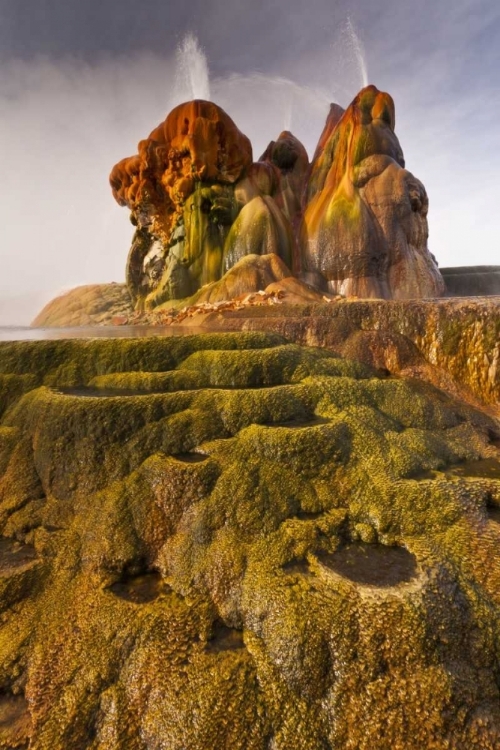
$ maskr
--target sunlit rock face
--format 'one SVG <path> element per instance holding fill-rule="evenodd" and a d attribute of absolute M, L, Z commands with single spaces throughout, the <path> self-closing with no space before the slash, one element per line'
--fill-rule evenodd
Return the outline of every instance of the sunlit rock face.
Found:
<path fill-rule="evenodd" d="M 445 288 L 435 261 L 427 249 L 428 226 L 427 222 L 428 200 L 424 185 L 406 169 L 401 147 L 394 131 L 395 121 L 394 103 L 389 95 L 369 86 L 360 92 L 345 112 L 333 105 L 315 154 L 306 191 L 306 204 L 300 236 L 304 275 L 317 283 L 326 283 L 325 288 L 349 296 L 402 299 L 441 296 Z"/>
<path fill-rule="evenodd" d="M 127 284 L 134 300 L 141 306 L 154 307 L 168 300 L 189 297 L 205 284 L 216 281 L 244 255 L 275 253 L 290 265 L 294 240 L 290 223 L 273 196 L 280 192 L 280 170 L 270 161 L 253 164 L 251 143 L 222 109 L 208 101 L 196 100 L 178 106 L 168 116 L 138 147 L 138 155 L 122 160 L 113 168 L 110 179 L 115 199 L 132 211 L 131 220 L 137 227 L 127 263 Z"/>

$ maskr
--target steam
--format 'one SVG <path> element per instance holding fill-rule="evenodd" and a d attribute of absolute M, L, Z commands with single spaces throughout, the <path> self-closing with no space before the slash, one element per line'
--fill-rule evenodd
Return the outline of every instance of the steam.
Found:
<path fill-rule="evenodd" d="M 182 40 L 178 46 L 176 56 L 176 62 L 177 66 L 176 75 L 176 85 L 178 95 L 182 101 L 197 99 L 210 100 L 209 68 L 206 55 L 200 46 L 197 37 L 190 32 Z"/>
<path fill-rule="evenodd" d="M 357 65 L 361 88 L 368 86 L 368 78 L 367 67 L 363 48 L 359 37 L 350 16 L 347 17 L 346 25 L 347 45 L 351 48 L 354 59 Z"/>

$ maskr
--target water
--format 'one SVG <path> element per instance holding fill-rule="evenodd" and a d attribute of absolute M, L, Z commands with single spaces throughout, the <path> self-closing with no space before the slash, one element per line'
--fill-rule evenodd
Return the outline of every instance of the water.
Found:
<path fill-rule="evenodd" d="M 289 420 L 281 422 L 268 423 L 264 426 L 275 428 L 300 429 L 315 427 L 319 425 L 329 424 L 330 420 L 319 417 L 307 418 L 301 418 L 297 417 Z"/>
<path fill-rule="evenodd" d="M 35 549 L 30 545 L 22 544 L 10 538 L 0 537 L 0 576 L 3 577 L 31 565 L 37 558 Z"/>
<path fill-rule="evenodd" d="M 202 333 L 207 333 L 207 329 L 193 327 L 149 326 L 133 325 L 129 326 L 106 326 L 62 328 L 37 328 L 10 326 L 0 327 L 0 342 L 5 341 L 54 340 L 73 339 L 118 338 L 140 338 L 156 336 L 164 337 L 190 335 Z"/>
<path fill-rule="evenodd" d="M 180 98 L 184 100 L 202 99 L 206 100 L 210 100 L 209 68 L 206 56 L 198 41 L 197 37 L 190 32 L 182 40 L 177 48 L 176 57 L 176 85 Z"/>
<path fill-rule="evenodd" d="M 168 593 L 172 590 L 162 579 L 160 574 L 154 571 L 132 576 L 125 576 L 119 581 L 111 585 L 109 589 L 112 593 L 118 597 L 137 604 L 148 603 L 156 599 L 163 593 Z"/>
<path fill-rule="evenodd" d="M 245 645 L 243 639 L 243 633 L 239 630 L 227 627 L 220 621 L 218 621 L 214 624 L 212 636 L 207 643 L 207 651 L 217 653 L 225 651 L 234 651 L 244 649 Z"/>
<path fill-rule="evenodd" d="M 368 77 L 367 68 L 362 45 L 353 23 L 349 16 L 346 23 L 346 32 L 348 44 L 353 54 L 358 67 L 358 72 L 362 88 L 368 86 Z"/>
<path fill-rule="evenodd" d="M 293 98 L 291 97 L 285 100 L 284 111 L 283 127 L 283 131 L 292 132 L 293 112 Z"/>
<path fill-rule="evenodd" d="M 418 476 L 412 477 L 415 479 L 437 479 L 444 476 L 451 479 L 456 478 L 474 478 L 495 479 L 500 480 L 500 460 L 493 458 L 487 458 L 474 461 L 469 461 L 445 467 L 439 470 L 432 470 L 421 472 Z M 496 445 L 496 441 L 494 439 L 491 444 Z"/>

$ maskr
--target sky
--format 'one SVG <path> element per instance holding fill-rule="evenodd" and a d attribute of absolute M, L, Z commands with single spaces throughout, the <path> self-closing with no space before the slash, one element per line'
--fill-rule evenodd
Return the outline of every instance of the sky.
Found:
<path fill-rule="evenodd" d="M 404 151 L 407 168 L 425 184 L 430 199 L 429 248 L 442 267 L 465 265 L 499 265 L 500 193 L 497 181 L 500 170 L 500 3 L 496 0 L 291 0 L 192 0 L 185 2 L 155 0 L 0 0 L 0 165 L 2 180 L 0 207 L 0 324 L 28 324 L 41 307 L 57 294 L 81 284 L 124 280 L 125 264 L 133 232 L 126 210 L 114 204 L 107 178 L 115 162 L 136 152 L 137 142 L 148 135 L 174 105 L 192 97 L 193 90 L 180 49 L 188 33 L 196 37 L 206 57 L 196 56 L 195 94 L 205 90 L 205 57 L 209 75 L 210 98 L 220 104 L 253 142 L 255 159 L 286 126 L 303 141 L 311 157 L 332 100 L 346 107 L 366 80 L 393 95 L 396 105 L 396 131 Z"/>

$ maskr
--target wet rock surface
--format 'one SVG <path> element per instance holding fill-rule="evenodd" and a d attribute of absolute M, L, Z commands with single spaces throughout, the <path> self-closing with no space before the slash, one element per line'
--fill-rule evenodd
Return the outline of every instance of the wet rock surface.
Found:
<path fill-rule="evenodd" d="M 360 361 L 392 374 L 425 379 L 461 399 L 471 399 L 498 407 L 500 403 L 500 297 L 472 299 L 416 300 L 403 301 L 345 300 L 337 303 L 289 308 L 271 307 L 222 313 L 210 316 L 203 322 L 207 330 L 257 330 L 279 333 L 294 343 L 325 347 L 351 359 Z"/>
<path fill-rule="evenodd" d="M 333 111 L 328 119 L 312 162 L 306 193 L 306 202 L 300 237 L 304 271 L 308 274 L 325 279 L 325 289 L 331 292 L 364 298 L 403 299 L 437 297 L 444 292 L 444 284 L 436 263 L 427 247 L 428 228 L 427 224 L 428 198 L 423 184 L 406 169 L 402 150 L 395 132 L 395 107 L 391 97 L 374 86 L 369 86 L 361 90 L 345 112 Z"/>
<path fill-rule="evenodd" d="M 262 161 L 254 163 L 250 141 L 223 110 L 212 102 L 196 100 L 179 105 L 138 146 L 138 154 L 120 161 L 111 171 L 110 182 L 114 197 L 119 204 L 130 209 L 136 229 L 127 263 L 127 285 L 133 301 L 139 309 L 155 307 L 167 301 L 190 297 L 205 285 L 217 282 L 246 255 L 275 253 L 290 269 L 293 263 L 294 242 L 292 224 L 300 204 L 300 191 L 308 164 L 307 154 L 301 145 L 283 135 Z M 287 150 L 293 162 L 284 166 L 278 155 Z M 294 180 L 290 175 L 296 163 L 298 172 Z M 282 178 L 282 171 L 287 172 L 287 178 Z"/>
<path fill-rule="evenodd" d="M 498 421 L 426 383 L 382 375 L 377 367 L 342 358 L 324 349 L 294 346 L 275 333 L 248 332 L 164 338 L 0 343 L 0 378 L 5 394 L 0 429 L 0 583 L 3 587 L 0 631 L 0 746 L 44 750 L 153 750 L 161 748 L 268 750 L 271 736 L 274 750 L 316 750 L 323 747 L 368 748 L 496 748 L 500 742 L 499 660 L 500 564 L 498 555 L 500 495 Z M 79 398 L 58 391 L 99 386 L 111 390 L 130 388 L 137 393 L 117 398 Z M 160 380 L 169 390 L 156 392 Z"/>

